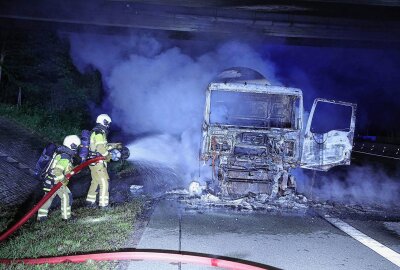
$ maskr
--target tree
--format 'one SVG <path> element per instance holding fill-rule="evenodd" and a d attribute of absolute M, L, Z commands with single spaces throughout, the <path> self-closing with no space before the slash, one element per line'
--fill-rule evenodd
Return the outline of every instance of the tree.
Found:
<path fill-rule="evenodd" d="M 34 123 L 39 125 L 43 131 L 46 126 L 50 130 L 59 129 L 58 134 L 66 135 L 67 133 L 91 126 L 90 107 L 99 106 L 102 101 L 103 93 L 100 73 L 94 70 L 82 75 L 75 67 L 69 55 L 69 44 L 67 40 L 60 39 L 56 33 L 31 32 L 14 32 L 7 37 L 7 55 L 2 58 L 1 67 L 2 74 L 0 86 L 0 104 L 15 105 L 18 98 L 19 89 L 23 90 L 23 102 L 18 114 L 26 118 L 35 117 Z"/>

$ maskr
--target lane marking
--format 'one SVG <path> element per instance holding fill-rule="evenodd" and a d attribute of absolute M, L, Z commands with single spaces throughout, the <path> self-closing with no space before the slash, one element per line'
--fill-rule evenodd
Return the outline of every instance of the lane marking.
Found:
<path fill-rule="evenodd" d="M 329 215 L 325 215 L 324 218 L 330 223 L 353 238 L 366 246 L 385 258 L 394 264 L 400 267 L 400 254 L 382 244 L 356 229 L 350 225 L 341 220 L 337 218 L 330 217 Z"/>

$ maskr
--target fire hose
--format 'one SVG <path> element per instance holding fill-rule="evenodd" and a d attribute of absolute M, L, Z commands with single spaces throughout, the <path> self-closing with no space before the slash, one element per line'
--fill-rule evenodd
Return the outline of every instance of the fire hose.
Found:
<path fill-rule="evenodd" d="M 59 188 L 63 185 L 62 182 L 59 182 L 39 201 L 37 205 L 36 205 L 20 220 L 9 229 L 0 236 L 0 242 L 4 241 L 6 239 L 14 232 L 29 220 L 39 209 Z M 94 158 L 87 161 L 75 167 L 70 173 L 66 175 L 66 178 L 69 179 L 75 174 L 79 172 L 84 168 L 91 164 L 105 159 L 105 157 L 100 156 L 95 158 Z"/>
<path fill-rule="evenodd" d="M 93 254 L 73 255 L 53 257 L 18 259 L 0 259 L 1 264 L 21 263 L 33 265 L 40 264 L 80 263 L 84 263 L 89 260 L 96 261 L 119 261 L 123 260 L 146 261 L 162 261 L 170 263 L 188 263 L 234 270 L 255 270 L 276 269 L 274 268 L 270 268 L 264 265 L 260 266 L 253 265 L 243 262 L 235 261 L 223 258 L 215 258 L 209 257 L 204 254 L 198 254 L 194 253 L 182 254 L 182 252 L 172 251 L 161 251 L 157 252 L 153 250 L 139 250 L 141 251 L 123 252 L 97 253 Z"/>

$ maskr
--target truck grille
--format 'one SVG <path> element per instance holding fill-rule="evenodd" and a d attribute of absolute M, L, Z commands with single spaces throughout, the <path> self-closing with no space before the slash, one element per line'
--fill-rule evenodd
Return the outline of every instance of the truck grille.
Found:
<path fill-rule="evenodd" d="M 251 133 L 243 133 L 242 136 L 242 143 L 246 144 L 255 145 L 265 145 L 265 138 L 263 134 Z"/>
<path fill-rule="evenodd" d="M 266 148 L 254 148 L 239 146 L 235 146 L 234 150 L 234 154 L 238 156 L 265 156 L 269 153 L 268 152 Z"/>

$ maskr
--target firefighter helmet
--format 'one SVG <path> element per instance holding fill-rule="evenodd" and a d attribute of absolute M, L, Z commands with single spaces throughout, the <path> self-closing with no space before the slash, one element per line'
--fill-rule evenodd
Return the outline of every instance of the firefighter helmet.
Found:
<path fill-rule="evenodd" d="M 77 148 L 81 143 L 81 141 L 79 137 L 75 135 L 69 135 L 67 136 L 66 136 L 63 142 L 63 145 L 73 150 L 77 149 Z"/>
<path fill-rule="evenodd" d="M 101 114 L 97 117 L 96 122 L 96 123 L 100 124 L 108 128 L 109 126 L 112 121 L 109 115 L 107 114 Z"/>

